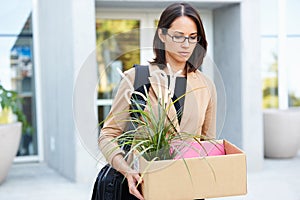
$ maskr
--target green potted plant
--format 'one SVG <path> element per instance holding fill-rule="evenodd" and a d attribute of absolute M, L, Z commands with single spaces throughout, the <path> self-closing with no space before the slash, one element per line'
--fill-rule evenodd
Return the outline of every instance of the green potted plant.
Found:
<path fill-rule="evenodd" d="M 118 119 L 117 121 L 121 122 L 124 120 L 132 124 L 134 128 L 124 132 L 124 133 L 112 140 L 113 143 L 119 143 L 118 148 L 120 147 L 129 150 L 125 157 L 129 157 L 130 155 L 134 155 L 132 160 L 129 164 L 138 170 L 149 186 L 147 177 L 149 173 L 152 174 L 153 172 L 162 171 L 172 165 L 175 166 L 173 161 L 178 160 L 183 163 L 183 171 L 188 173 L 188 178 L 191 182 L 193 174 L 190 170 L 190 166 L 184 157 L 184 150 L 190 148 L 191 142 L 196 141 L 201 147 L 205 154 L 201 159 L 205 160 L 208 153 L 202 143 L 205 139 L 207 143 L 211 143 L 216 148 L 222 148 L 220 144 L 214 139 L 203 136 L 196 136 L 191 133 L 177 131 L 176 126 L 175 119 L 169 118 L 169 112 L 174 103 L 186 95 L 186 93 L 174 101 L 166 103 L 162 100 L 158 100 L 157 104 L 153 105 L 147 92 L 146 95 L 136 94 L 143 96 L 143 101 L 140 100 L 136 101 L 133 98 L 131 104 L 131 108 L 115 115 L 121 115 L 125 112 L 129 112 L 132 118 L 128 119 Z M 206 165 L 209 169 L 209 172 L 213 174 L 214 179 L 216 179 L 213 167 L 210 165 L 209 161 L 205 161 Z M 147 105 L 148 109 L 144 110 L 145 105 Z M 115 149 L 110 149 L 112 154 Z M 123 147 L 127 145 L 132 148 Z M 194 151 L 200 152 L 198 148 Z M 144 184 L 141 189 L 144 190 Z M 149 194 L 143 193 L 147 196 Z M 137 167 L 135 166 L 140 166 L 141 168 Z"/>
<path fill-rule="evenodd" d="M 120 146 L 124 151 L 124 156 L 128 164 L 134 169 L 141 174 L 143 180 L 141 183 L 141 191 L 145 199 L 153 200 L 160 199 L 196 199 L 228 196 L 245 194 L 247 192 L 246 183 L 246 156 L 242 151 L 226 140 L 217 140 L 190 132 L 195 128 L 181 130 L 177 119 L 182 113 L 175 108 L 174 104 L 182 98 L 191 93 L 207 88 L 206 86 L 201 87 L 190 90 L 173 102 L 169 97 L 174 95 L 159 84 L 159 87 L 156 94 L 157 100 L 149 96 L 147 88 L 144 86 L 144 93 L 139 90 L 133 90 L 130 97 L 125 98 L 131 106 L 127 109 L 112 113 L 102 123 L 107 122 L 107 127 L 118 125 L 125 131 L 119 135 L 112 138 L 108 130 L 104 131 L 99 139 L 99 145 L 103 153 L 108 157 L 116 152 L 120 152 Z M 197 153 L 202 151 L 206 152 L 195 156 L 185 156 L 185 149 L 189 152 L 195 149 L 188 150 L 196 146 Z M 218 150 L 218 154 L 211 154 L 211 147 Z M 203 144 L 209 144 L 209 149 Z M 233 184 L 227 184 L 233 180 Z M 193 130 L 197 131 L 197 127 Z"/>
<path fill-rule="evenodd" d="M 0 185 L 4 181 L 6 177 L 13 160 L 17 152 L 19 145 L 21 137 L 22 132 L 31 132 L 32 128 L 27 121 L 26 117 L 21 108 L 22 103 L 22 99 L 16 91 L 9 90 L 5 89 L 0 82 L 0 147 L 1 145 L 0 158 L 1 162 L 0 169 Z"/>
<path fill-rule="evenodd" d="M 121 115 L 125 112 L 130 113 L 131 119 L 120 119 L 116 121 L 121 122 L 125 120 L 135 128 L 126 131 L 118 137 L 117 137 L 111 142 L 119 144 L 118 149 L 125 145 L 130 146 L 129 154 L 138 151 L 140 155 L 147 159 L 148 161 L 155 160 L 168 160 L 180 156 L 181 149 L 190 144 L 185 141 L 194 141 L 207 140 L 213 143 L 215 142 L 214 140 L 202 135 L 200 136 L 195 136 L 194 134 L 185 132 L 179 132 L 176 130 L 175 119 L 170 119 L 168 115 L 172 105 L 173 105 L 187 94 L 187 92 L 173 102 L 164 102 L 163 100 L 159 100 L 157 105 L 153 105 L 147 92 L 145 96 L 141 93 L 133 94 L 142 98 L 143 98 L 142 104 L 140 100 L 131 99 L 132 108 L 124 111 L 115 115 Z M 143 110 L 146 105 L 148 106 L 148 110 Z M 101 122 L 102 125 L 107 119 Z M 181 145 L 177 145 L 180 140 Z M 110 151 L 112 152 L 116 149 L 112 149 Z M 182 113 L 177 113 L 175 114 L 179 115 Z M 196 89 L 202 89 L 201 87 Z"/>
<path fill-rule="evenodd" d="M 132 123 L 135 129 L 124 132 L 123 134 L 116 138 L 116 142 L 121 145 L 128 144 L 131 148 L 130 153 L 133 153 L 133 151 L 138 151 L 140 155 L 144 157 L 147 161 L 158 160 L 168 160 L 173 159 L 177 156 L 181 156 L 181 150 L 190 143 L 185 141 L 194 141 L 207 140 L 213 142 L 213 139 L 208 138 L 205 136 L 195 136 L 194 134 L 183 132 L 179 132 L 176 130 L 175 119 L 169 119 L 168 113 L 170 110 L 171 106 L 187 94 L 185 94 L 180 97 L 173 102 L 166 103 L 162 100 L 155 106 L 151 104 L 150 98 L 147 93 L 143 98 L 149 109 L 148 111 L 142 110 L 145 105 L 141 105 L 139 101 L 132 100 L 132 104 L 135 104 L 134 108 L 127 111 L 132 116 L 129 122 Z M 178 141 L 180 141 L 181 145 L 178 145 Z M 177 113 L 178 116 L 182 113 Z"/>

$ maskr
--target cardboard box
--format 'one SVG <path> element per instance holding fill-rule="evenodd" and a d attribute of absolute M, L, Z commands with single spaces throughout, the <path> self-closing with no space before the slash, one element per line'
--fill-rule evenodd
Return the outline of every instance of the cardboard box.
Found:
<path fill-rule="evenodd" d="M 199 158 L 191 158 L 174 160 L 152 161 L 146 161 L 143 157 L 139 157 L 135 167 L 143 176 L 142 190 L 145 200 L 188 200 L 205 198 L 226 197 L 224 196 L 246 195 L 247 190 L 246 154 L 238 148 L 226 140 L 219 140 L 218 142 L 223 143 L 226 155 L 210 156 Z"/>

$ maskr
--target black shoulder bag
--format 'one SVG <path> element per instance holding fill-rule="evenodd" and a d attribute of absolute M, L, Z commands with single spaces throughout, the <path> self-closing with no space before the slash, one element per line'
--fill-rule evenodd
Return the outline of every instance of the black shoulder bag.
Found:
<path fill-rule="evenodd" d="M 128 183 L 126 178 L 119 172 L 112 167 L 111 165 L 107 164 L 99 171 L 98 175 L 94 184 L 92 196 L 91 200 L 137 200 L 137 198 L 129 193 Z M 149 90 L 150 84 L 148 79 L 149 75 L 149 66 L 134 65 L 135 69 L 134 89 L 139 91 L 145 94 L 144 88 L 142 89 L 145 84 L 148 91 Z M 126 150 L 131 149 L 127 145 Z M 134 128 L 131 125 L 130 127 Z"/>

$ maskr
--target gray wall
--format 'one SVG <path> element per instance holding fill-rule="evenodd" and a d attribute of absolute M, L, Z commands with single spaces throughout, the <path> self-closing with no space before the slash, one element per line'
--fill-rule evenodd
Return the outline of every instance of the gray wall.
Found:
<path fill-rule="evenodd" d="M 73 45 L 74 53 L 73 57 L 74 61 L 74 72 L 73 105 L 73 111 L 74 115 L 72 119 L 75 121 L 76 151 L 76 161 L 75 165 L 76 169 L 76 181 L 88 183 L 93 183 L 94 180 L 98 171 L 97 164 L 101 167 L 103 163 L 99 163 L 99 152 L 97 140 L 98 136 L 97 126 L 98 128 L 97 108 L 96 104 L 97 94 L 98 73 L 96 59 L 96 50 L 95 9 L 95 0 L 73 0 L 72 3 L 73 11 L 72 15 L 73 23 Z"/>
<path fill-rule="evenodd" d="M 226 95 L 226 100 L 227 104 L 226 109 L 227 110 L 226 115 L 225 121 L 222 133 L 220 137 L 227 139 L 238 146 L 242 148 L 242 109 L 241 100 L 242 96 L 241 73 L 241 35 L 240 14 L 240 8 L 239 4 L 236 4 L 214 10 L 213 14 L 214 20 L 214 60 L 222 76 L 224 82 Z"/>
<path fill-rule="evenodd" d="M 264 156 L 263 139 L 263 126 L 262 103 L 262 88 L 260 54 L 260 19 L 259 15 L 260 11 L 260 0 L 244 0 L 241 4 L 241 55 L 241 64 L 242 72 L 241 76 L 242 92 L 242 105 L 243 149 L 247 152 L 248 169 L 253 170 L 258 170 L 262 169 Z"/>
<path fill-rule="evenodd" d="M 260 65 L 259 10 L 259 1 L 255 0 L 245 0 L 240 3 L 219 8 L 214 10 L 214 60 L 220 71 L 225 85 L 227 106 L 227 114 L 221 138 L 227 139 L 243 149 L 247 153 L 248 169 L 253 171 L 262 169 L 263 159 L 262 105 L 262 99 L 260 71 Z"/>
<path fill-rule="evenodd" d="M 38 26 L 39 42 L 40 62 L 35 65 L 40 68 L 42 109 L 43 129 L 45 160 L 49 165 L 70 179 L 74 179 L 75 175 L 75 170 L 73 166 L 75 162 L 75 157 L 74 153 L 75 149 L 74 126 L 72 118 L 72 99 L 74 64 L 73 58 L 72 37 L 72 7 L 70 7 L 71 0 L 60 1 L 56 0 L 52 1 L 39 1 L 38 10 L 34 10 L 38 13 L 39 19 Z"/>
<path fill-rule="evenodd" d="M 34 31 L 35 51 L 38 51 L 36 62 L 35 64 L 38 70 L 40 94 L 40 110 L 41 116 L 42 134 L 44 141 L 44 159 L 47 164 L 69 179 L 76 181 L 86 181 L 90 182 L 95 177 L 96 169 L 96 161 L 88 152 L 81 143 L 74 117 L 73 101 L 74 99 L 74 86 L 81 67 L 85 60 L 95 48 L 95 6 L 93 0 L 54 0 L 52 1 L 35 1 L 33 8 L 34 15 L 33 22 L 35 27 Z M 97 119 L 89 116 L 82 116 L 90 121 L 86 124 L 86 129 L 97 127 Z M 92 66 L 94 70 L 89 72 L 88 80 L 94 80 L 94 88 L 96 87 L 97 75 L 97 70 L 96 66 Z M 81 96 L 83 105 L 88 104 L 84 101 L 90 101 L 95 102 L 92 93 L 92 97 L 87 97 Z M 94 140 L 94 146 L 97 146 L 97 140 Z"/>

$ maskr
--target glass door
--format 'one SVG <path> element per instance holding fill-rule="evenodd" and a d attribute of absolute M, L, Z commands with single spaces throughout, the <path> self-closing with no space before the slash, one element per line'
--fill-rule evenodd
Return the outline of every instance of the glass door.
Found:
<path fill-rule="evenodd" d="M 35 89 L 34 76 L 33 57 L 32 26 L 31 13 L 25 23 L 20 33 L 16 39 L 10 51 L 10 59 L 11 79 L 12 89 L 18 92 L 23 99 L 22 109 L 26 116 L 28 122 L 31 127 L 23 131 L 20 146 L 17 155 L 19 157 L 30 157 L 38 155 L 36 123 L 35 98 Z"/>
<path fill-rule="evenodd" d="M 97 102 L 98 108 L 98 118 L 99 122 L 105 119 L 110 109 L 112 103 L 113 95 L 117 86 L 120 81 L 121 77 L 115 68 L 117 68 L 123 71 L 130 69 L 135 64 L 147 64 L 153 57 L 152 49 L 147 48 L 147 46 L 152 46 L 152 39 L 154 35 L 155 20 L 159 15 L 158 13 L 146 14 L 148 13 L 136 11 L 104 10 L 97 9 L 96 20 L 97 60 L 99 77 L 98 94 L 98 98 Z"/>
<path fill-rule="evenodd" d="M 102 121 L 108 113 L 112 102 L 113 94 L 114 89 L 119 82 L 121 77 L 115 69 L 117 68 L 123 71 L 127 70 L 136 63 L 140 63 L 140 30 L 139 32 L 140 25 L 140 21 L 133 19 L 96 19 L 96 25 L 97 47 L 96 49 L 97 53 L 97 60 L 99 77 L 98 94 L 98 113 L 99 121 Z"/>
<path fill-rule="evenodd" d="M 2 27 L 0 31 L 0 54 L 1 58 L 0 67 L 0 81 L 3 86 L 9 89 L 17 91 L 23 100 L 21 107 L 25 115 L 30 126 L 28 129 L 23 129 L 20 144 L 15 161 L 38 161 L 38 149 L 37 134 L 35 100 L 35 87 L 34 76 L 33 53 L 33 41 L 32 28 L 31 11 L 32 7 L 30 1 L 24 1 L 21 6 L 16 5 L 15 2 L 8 2 L 5 6 L 8 10 L 13 9 L 17 9 L 16 12 L 7 12 L 1 13 L 0 26 Z"/>

